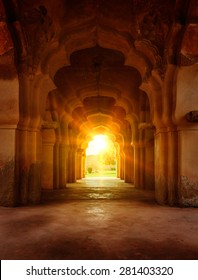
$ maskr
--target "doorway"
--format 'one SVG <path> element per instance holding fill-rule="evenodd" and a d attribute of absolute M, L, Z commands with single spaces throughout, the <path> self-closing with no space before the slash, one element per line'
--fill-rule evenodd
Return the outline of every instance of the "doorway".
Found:
<path fill-rule="evenodd" d="M 113 141 L 106 135 L 102 134 L 98 134 L 93 137 L 93 140 L 90 141 L 86 150 L 85 176 L 87 178 L 96 178 L 100 177 L 115 178 L 117 177 L 117 169 L 116 150 Z"/>

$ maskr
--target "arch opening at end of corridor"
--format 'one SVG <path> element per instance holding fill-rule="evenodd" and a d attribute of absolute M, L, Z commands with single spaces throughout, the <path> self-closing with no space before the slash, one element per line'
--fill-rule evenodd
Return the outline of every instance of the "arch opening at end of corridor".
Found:
<path fill-rule="evenodd" d="M 86 178 L 94 178 L 101 177 L 116 178 L 117 176 L 117 152 L 115 146 L 113 142 L 107 135 L 103 134 L 98 134 L 93 137 L 93 138 L 88 144 L 86 151 L 85 175 Z"/>

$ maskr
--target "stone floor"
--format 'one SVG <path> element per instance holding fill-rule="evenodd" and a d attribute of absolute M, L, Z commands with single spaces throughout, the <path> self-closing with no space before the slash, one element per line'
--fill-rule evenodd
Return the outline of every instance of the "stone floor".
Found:
<path fill-rule="evenodd" d="M 56 191 L 54 195 L 49 191 L 43 193 L 43 205 L 14 208 L 8 208 L 0 207 L 0 259 L 103 259 L 198 259 L 198 208 L 174 208 L 157 205 L 154 200 L 154 196 L 153 192 L 149 191 L 144 192 L 136 189 L 131 185 L 117 179 L 99 178 L 97 179 L 88 179 L 80 181 L 75 184 L 69 184 L 67 190 Z M 55 202 L 51 201 L 55 198 Z"/>

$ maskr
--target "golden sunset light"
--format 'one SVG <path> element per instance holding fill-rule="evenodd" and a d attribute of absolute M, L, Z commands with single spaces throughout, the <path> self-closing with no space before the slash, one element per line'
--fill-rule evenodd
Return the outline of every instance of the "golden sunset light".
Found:
<path fill-rule="evenodd" d="M 90 141 L 88 147 L 86 151 L 86 155 L 98 155 L 100 152 L 101 151 L 106 149 L 107 148 L 107 144 L 108 140 L 107 136 L 100 134 L 101 135 L 96 135 L 92 141 Z"/>

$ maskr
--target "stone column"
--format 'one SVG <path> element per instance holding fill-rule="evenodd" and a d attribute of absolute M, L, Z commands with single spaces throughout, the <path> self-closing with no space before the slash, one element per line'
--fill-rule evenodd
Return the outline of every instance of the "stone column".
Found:
<path fill-rule="evenodd" d="M 60 126 L 61 138 L 61 142 L 59 148 L 59 187 L 61 188 L 65 188 L 67 183 L 68 181 L 69 183 L 70 173 L 70 163 L 69 159 L 70 155 L 69 134 L 68 131 L 68 116 L 64 113 L 61 119 Z"/>
<path fill-rule="evenodd" d="M 28 133 L 26 129 L 18 129 L 16 135 L 17 133 L 17 142 L 16 140 L 17 146 L 16 155 L 17 175 L 17 182 L 19 193 L 19 199 L 18 197 L 19 204 L 27 204 L 28 202 L 28 160 L 27 156 L 28 144 Z"/>
<path fill-rule="evenodd" d="M 138 143 L 134 143 L 133 145 L 134 149 L 134 184 L 136 188 L 140 188 L 140 147 Z"/>
<path fill-rule="evenodd" d="M 36 204 L 40 202 L 41 190 L 41 174 L 42 144 L 40 126 L 40 116 L 38 113 L 39 103 L 39 99 L 35 97 L 37 89 L 35 89 L 34 84 L 35 76 L 28 72 L 25 64 L 20 64 L 19 81 L 19 86 L 20 116 L 17 129 L 17 152 L 16 156 L 17 172 L 16 171 L 17 177 L 16 181 L 18 186 L 19 192 L 19 203 L 23 205 L 30 203 Z"/>
<path fill-rule="evenodd" d="M 52 189 L 54 188 L 53 183 L 54 185 L 54 176 L 53 178 L 54 172 L 54 150 L 55 138 L 55 134 L 54 129 L 44 129 L 42 134 L 43 138 L 42 147 L 42 152 L 41 177 L 41 185 L 43 189 Z"/>
<path fill-rule="evenodd" d="M 82 163 L 81 174 L 81 178 L 85 178 L 85 172 L 86 158 L 86 152 L 83 148 L 82 156 L 82 160 L 81 158 Z"/>
<path fill-rule="evenodd" d="M 119 178 L 121 178 L 120 171 L 120 155 L 117 151 L 116 157 L 116 161 L 117 165 L 116 164 L 117 176 Z"/>
<path fill-rule="evenodd" d="M 146 144 L 142 143 L 140 144 L 139 145 L 139 188 L 144 189 L 145 189 L 145 183 L 146 185 L 145 178 L 145 167 L 146 169 L 145 162 L 145 145 Z"/>
<path fill-rule="evenodd" d="M 1 107 L 0 114 L 0 205 L 7 206 L 14 206 L 18 204 L 19 196 L 19 191 L 15 176 L 17 172 L 16 171 L 16 150 L 17 152 L 16 142 L 17 136 L 16 131 L 17 125 L 19 118 L 19 110 L 18 112 L 19 102 L 18 97 L 19 85 L 18 78 L 14 78 L 11 80 L 7 79 L 0 79 L 0 109 Z M 4 73 L 0 73 L 0 77 L 1 75 Z"/>
<path fill-rule="evenodd" d="M 71 176 L 72 178 L 71 172 L 72 174 L 71 168 L 72 170 L 71 161 L 71 147 L 69 144 L 68 148 L 68 152 L 67 163 L 67 182 L 70 183 L 71 183 Z"/>
<path fill-rule="evenodd" d="M 67 177 L 67 145 L 64 143 L 60 143 L 59 148 L 59 186 L 60 188 L 64 188 L 66 187 Z"/>
<path fill-rule="evenodd" d="M 59 154 L 60 146 L 60 142 L 58 141 L 56 141 L 54 145 L 54 166 L 53 170 L 54 174 L 54 181 L 53 186 L 54 184 L 54 189 L 59 189 L 60 181 L 59 171 L 60 161 Z"/>
<path fill-rule="evenodd" d="M 77 149 L 76 154 L 76 177 L 77 181 L 79 179 L 81 179 L 81 172 L 82 164 L 81 166 L 82 162 L 82 149 Z"/>
<path fill-rule="evenodd" d="M 42 145 L 41 134 L 40 130 L 33 129 L 35 130 L 32 130 L 28 131 L 28 138 L 27 136 L 28 142 L 28 146 L 27 153 L 29 169 L 28 174 L 28 202 L 31 203 L 36 203 L 40 202 L 41 192 L 41 147 Z"/>
<path fill-rule="evenodd" d="M 141 136 L 142 142 L 140 146 L 140 185 L 142 189 L 154 189 L 154 126 L 150 123 L 145 122 L 139 124 L 139 128 L 141 131 Z"/>
<path fill-rule="evenodd" d="M 167 181 L 168 173 L 168 137 L 167 130 L 165 129 L 157 129 L 155 136 L 155 195 L 156 199 L 159 204 L 166 204 L 168 199 L 168 190 L 167 192 L 168 184 L 168 179 Z"/>
<path fill-rule="evenodd" d="M 167 178 L 168 182 L 168 204 L 172 206 L 177 205 L 178 203 L 178 132 L 174 129 L 168 131 L 168 174 Z"/>
<path fill-rule="evenodd" d="M 124 179 L 126 183 L 132 183 L 133 174 L 132 176 L 133 170 L 133 159 L 132 148 L 130 144 L 127 144 L 124 149 L 125 157 L 124 156 L 125 161 L 124 172 L 125 170 L 124 175 Z"/>
<path fill-rule="evenodd" d="M 69 172 L 68 177 L 68 181 L 69 183 L 73 183 L 76 182 L 76 153 L 77 149 L 76 146 L 72 146 L 72 148 L 71 146 L 69 150 L 68 163 L 68 170 Z"/>
<path fill-rule="evenodd" d="M 131 156 L 131 181 L 134 185 L 134 149 L 131 145 L 130 148 L 131 154 L 130 152 Z"/>
<path fill-rule="evenodd" d="M 120 179 L 123 180 L 124 180 L 124 153 L 122 150 L 120 153 Z"/>
<path fill-rule="evenodd" d="M 18 193 L 16 188 L 15 177 L 15 152 L 16 146 L 15 148 L 16 136 L 16 130 L 14 126 L 9 128 L 9 126 L 5 127 L 4 128 L 1 124 L 0 127 L 0 144 L 1 142 L 0 149 L 0 205 L 5 206 L 15 206 L 17 203 L 18 197 Z"/>
<path fill-rule="evenodd" d="M 153 190 L 155 189 L 154 176 L 154 141 L 152 141 L 145 144 L 145 183 L 144 188 L 146 189 Z"/>

